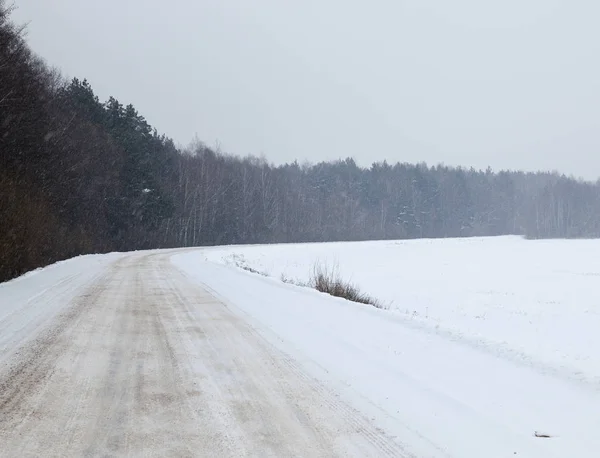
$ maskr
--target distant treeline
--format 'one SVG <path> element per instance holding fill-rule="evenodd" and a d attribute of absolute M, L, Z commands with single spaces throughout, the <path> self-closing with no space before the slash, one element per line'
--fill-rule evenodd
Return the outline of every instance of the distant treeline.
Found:
<path fill-rule="evenodd" d="M 120 250 L 222 244 L 443 237 L 512 234 L 523 234 L 529 237 L 596 237 L 600 235 L 600 186 L 554 174 L 480 171 L 440 166 L 377 163 L 362 169 L 352 159 L 309 165 L 289 164 L 277 167 L 255 157 L 240 158 L 222 154 L 198 143 L 181 152 L 170 139 L 156 132 L 131 105 L 125 106 L 113 98 L 101 103 L 86 80 L 65 81 L 58 72 L 45 65 L 28 47 L 19 28 L 10 19 L 9 7 L 0 2 L 0 281 L 12 278 L 30 269 L 79 254 Z"/>

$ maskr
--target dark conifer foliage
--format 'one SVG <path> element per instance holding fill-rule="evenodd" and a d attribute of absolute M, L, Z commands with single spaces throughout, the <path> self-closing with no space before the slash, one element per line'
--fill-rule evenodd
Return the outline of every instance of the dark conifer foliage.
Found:
<path fill-rule="evenodd" d="M 121 250 L 225 244 L 524 234 L 529 237 L 600 237 L 600 184 L 583 182 L 554 173 L 494 172 L 436 166 L 378 163 L 363 169 L 351 159 L 309 165 L 289 164 L 275 167 L 256 157 L 239 158 L 222 154 L 198 143 L 180 152 L 171 140 L 157 133 L 132 105 L 125 106 L 113 98 L 102 104 L 86 80 L 65 81 L 33 54 L 22 37 L 22 31 L 10 21 L 10 9 L 0 0 L 0 282 L 37 267 L 80 254 Z"/>

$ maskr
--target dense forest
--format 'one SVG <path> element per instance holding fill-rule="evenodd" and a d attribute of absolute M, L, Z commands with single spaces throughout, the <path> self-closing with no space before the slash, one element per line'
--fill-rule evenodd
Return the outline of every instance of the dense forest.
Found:
<path fill-rule="evenodd" d="M 131 105 L 124 105 L 114 98 L 101 102 L 85 80 L 66 80 L 35 55 L 24 40 L 22 30 L 10 20 L 10 8 L 0 2 L 0 282 L 30 269 L 79 254 L 108 251 L 223 244 L 468 236 L 522 234 L 532 238 L 559 237 L 596 237 L 600 235 L 600 184 L 583 182 L 554 173 L 494 172 L 450 167 L 377 162 L 368 168 L 361 168 L 351 159 L 311 164 L 272 165 L 259 158 L 226 155 L 198 143 L 180 151 L 171 139 L 159 134 Z"/>

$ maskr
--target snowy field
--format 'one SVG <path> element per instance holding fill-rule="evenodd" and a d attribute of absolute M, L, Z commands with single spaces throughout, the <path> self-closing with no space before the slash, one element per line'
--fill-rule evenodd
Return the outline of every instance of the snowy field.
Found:
<path fill-rule="evenodd" d="M 407 456 L 476 458 L 510 457 L 600 457 L 600 323 L 600 241 L 529 241 L 516 237 L 488 238 L 206 248 L 174 256 L 173 263 L 255 325 L 270 342 L 304 364 L 305 369 L 370 418 L 380 428 L 406 446 Z M 306 283 L 316 261 L 338 266 L 342 276 L 389 305 L 389 312 L 354 303 L 282 282 L 284 278 Z M 253 274 L 239 266 L 262 272 Z"/>
<path fill-rule="evenodd" d="M 538 369 L 583 382 L 600 384 L 600 291 L 600 241 L 568 241 L 562 240 L 530 241 L 517 237 L 488 238 L 253 246 L 212 249 L 204 253 L 207 260 L 227 265 L 248 267 L 279 280 L 284 279 L 302 283 L 309 282 L 315 263 L 337 268 L 342 277 L 357 285 L 365 292 L 378 299 L 393 312 L 420 325 L 513 359 L 536 365 Z"/>

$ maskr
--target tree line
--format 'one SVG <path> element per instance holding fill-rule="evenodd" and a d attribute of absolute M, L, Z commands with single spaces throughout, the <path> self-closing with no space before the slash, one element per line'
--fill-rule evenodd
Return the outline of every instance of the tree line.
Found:
<path fill-rule="evenodd" d="M 600 233 L 600 184 L 580 181 L 555 173 L 494 172 L 435 165 L 378 162 L 367 168 L 359 166 L 351 159 L 313 164 L 294 163 L 275 166 L 257 157 L 238 157 L 222 153 L 197 142 L 184 149 L 177 148 L 173 141 L 157 132 L 132 105 L 124 105 L 112 97 L 102 103 L 86 80 L 65 80 L 30 50 L 19 27 L 10 20 L 10 8 L 0 2 L 0 282 L 26 271 L 62 259 L 85 253 L 223 244 L 415 238 L 522 234 L 532 238 L 557 237 L 598 237 Z"/>

